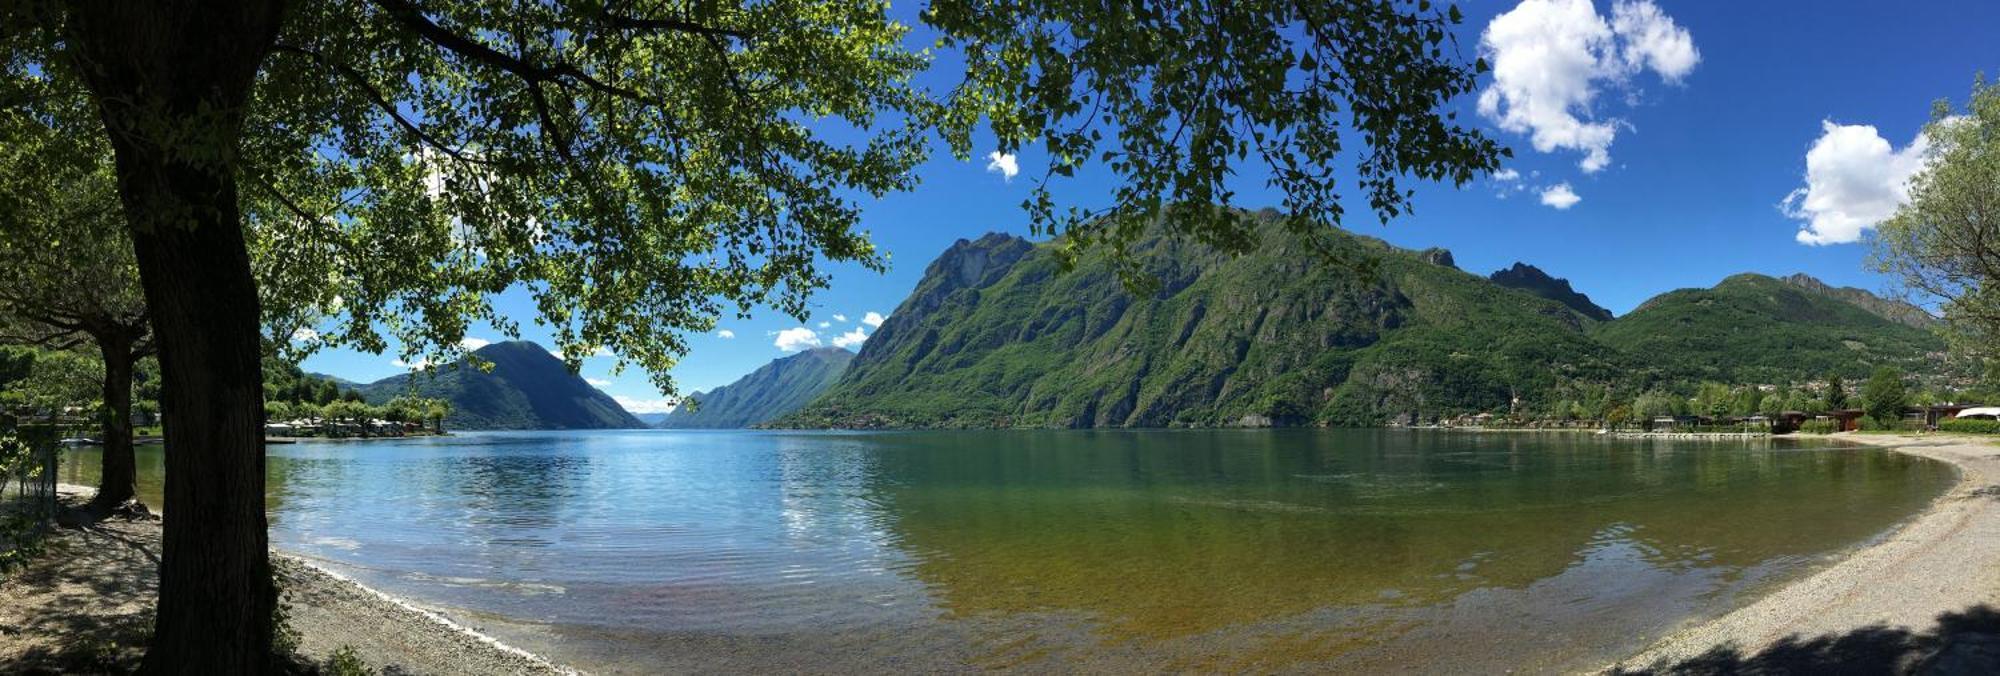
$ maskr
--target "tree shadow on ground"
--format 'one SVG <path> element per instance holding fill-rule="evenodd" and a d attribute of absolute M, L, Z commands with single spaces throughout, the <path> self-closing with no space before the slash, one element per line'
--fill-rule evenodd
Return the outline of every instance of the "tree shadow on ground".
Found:
<path fill-rule="evenodd" d="M 2000 611 L 1984 604 L 1940 615 L 1932 630 L 1919 632 L 1897 627 L 1871 626 L 1844 633 L 1807 637 L 1791 636 L 1755 653 L 1745 654 L 1736 646 L 1724 646 L 1677 663 L 1652 665 L 1634 669 L 1616 668 L 1614 674 L 1730 675 L 1849 674 L 2000 674 Z"/>

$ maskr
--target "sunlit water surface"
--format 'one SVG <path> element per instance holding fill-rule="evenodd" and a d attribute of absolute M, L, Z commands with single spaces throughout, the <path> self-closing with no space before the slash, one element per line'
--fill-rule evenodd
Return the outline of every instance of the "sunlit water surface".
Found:
<path fill-rule="evenodd" d="M 1516 435 L 1381 431 L 1195 431 L 844 433 L 614 431 L 458 434 L 454 438 L 271 446 L 270 503 L 273 543 L 548 656 L 600 673 L 706 670 L 843 672 L 989 669 L 1366 671 L 1578 668 L 1620 656 L 1685 623 L 1715 615 L 1912 515 L 1954 480 L 1951 467 L 1870 448 L 1814 448 L 1777 442 L 1618 440 L 1582 435 Z M 160 448 L 141 448 L 142 492 L 159 505 Z M 66 481 L 91 483 L 96 459 L 90 451 L 73 454 Z"/>

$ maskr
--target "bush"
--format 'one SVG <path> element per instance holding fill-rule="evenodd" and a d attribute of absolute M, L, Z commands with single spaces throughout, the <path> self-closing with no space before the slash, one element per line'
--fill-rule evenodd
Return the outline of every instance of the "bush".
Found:
<path fill-rule="evenodd" d="M 1836 421 L 1830 420 L 1806 420 L 1801 423 L 1799 427 L 1798 432 L 1806 434 L 1831 434 L 1838 431 L 1838 425 Z"/>
<path fill-rule="evenodd" d="M 1939 421 L 1938 425 L 1939 431 L 1970 434 L 1991 434 L 2000 433 L 2000 420 L 1964 419 L 1953 418 Z"/>

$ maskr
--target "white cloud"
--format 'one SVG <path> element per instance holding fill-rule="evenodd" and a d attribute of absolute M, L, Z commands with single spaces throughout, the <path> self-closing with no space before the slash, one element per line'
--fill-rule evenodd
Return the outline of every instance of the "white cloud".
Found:
<path fill-rule="evenodd" d="M 1492 174 L 1492 178 L 1497 181 L 1504 182 L 1511 182 L 1519 179 L 1520 175 L 1518 171 L 1511 168 L 1502 169 Z"/>
<path fill-rule="evenodd" d="M 491 344 L 491 340 L 469 337 L 461 340 L 459 344 L 464 349 L 468 351 L 475 351 Z"/>
<path fill-rule="evenodd" d="M 1543 153 L 1567 149 L 1585 154 L 1579 165 L 1585 172 L 1597 172 L 1610 164 L 1609 149 L 1620 128 L 1631 126 L 1617 118 L 1597 119 L 1592 102 L 1604 87 L 1628 89 L 1633 75 L 1649 69 L 1671 84 L 1679 82 L 1701 59 L 1689 33 L 1647 0 L 1617 0 L 1611 21 L 1598 14 L 1591 0 L 1524 0 L 1513 9 L 1494 18 L 1481 35 L 1481 52 L 1492 66 L 1493 82 L 1478 97 L 1478 111 L 1505 131 L 1529 134 L 1533 148 Z"/>
<path fill-rule="evenodd" d="M 1568 183 L 1564 182 L 1544 189 L 1540 192 L 1540 203 L 1558 210 L 1566 210 L 1577 203 L 1581 201 L 1581 197 L 1576 194 Z"/>
<path fill-rule="evenodd" d="M 678 401 L 665 398 L 641 399 L 618 395 L 613 395 L 613 399 L 623 408 L 632 414 L 670 413 L 678 407 Z"/>
<path fill-rule="evenodd" d="M 797 327 L 777 332 L 774 345 L 782 351 L 793 352 L 821 346 L 822 342 L 817 333 L 811 329 L 804 327 Z"/>
<path fill-rule="evenodd" d="M 873 327 L 879 327 L 885 320 L 884 316 L 876 312 L 866 312 L 860 323 Z"/>
<path fill-rule="evenodd" d="M 316 330 L 309 328 L 299 328 L 292 333 L 290 338 L 291 342 L 309 343 L 320 341 L 321 336 Z"/>
<path fill-rule="evenodd" d="M 604 379 L 586 378 L 585 381 L 589 384 L 596 387 L 605 387 L 611 385 L 612 381 Z"/>
<path fill-rule="evenodd" d="M 989 154 L 989 162 L 985 169 L 989 172 L 994 172 L 1002 174 L 1003 178 L 1009 181 L 1019 173 L 1016 155 L 994 151 Z"/>
<path fill-rule="evenodd" d="M 1700 57 L 1688 31 L 1680 27 L 1649 0 L 1615 2 L 1613 8 L 1612 30 L 1623 40 L 1620 56 L 1627 73 L 1635 73 L 1643 69 L 1651 69 L 1669 83 L 1677 83 L 1699 63 Z"/>
<path fill-rule="evenodd" d="M 1798 242 L 1813 245 L 1859 242 L 1864 232 L 1891 216 L 1907 198 L 1909 179 L 1922 168 L 1929 142 L 1922 134 L 1898 151 L 1870 125 L 1842 125 L 1823 120 L 1823 132 L 1806 154 L 1805 186 L 1788 194 L 1779 207 L 1789 217 L 1806 222 L 1796 236 Z"/>
<path fill-rule="evenodd" d="M 392 360 L 391 364 L 395 367 L 416 370 L 424 369 L 429 367 L 432 363 L 426 358 L 420 358 L 413 362 L 407 362 L 401 359 Z"/>
<path fill-rule="evenodd" d="M 858 346 L 865 342 L 869 337 L 861 327 L 856 327 L 850 331 L 839 335 L 832 339 L 832 343 L 835 347 L 846 348 L 853 348 Z"/>
<path fill-rule="evenodd" d="M 835 321 L 839 322 L 844 323 L 848 321 L 848 317 L 844 314 L 834 314 L 832 316 Z"/>
<path fill-rule="evenodd" d="M 714 334 L 721 339 L 734 339 L 737 335 L 731 330 L 723 329 L 718 331 Z"/>
<path fill-rule="evenodd" d="M 829 321 L 822 321 L 817 324 L 817 328 L 822 329 L 826 329 L 831 327 L 832 323 Z"/>

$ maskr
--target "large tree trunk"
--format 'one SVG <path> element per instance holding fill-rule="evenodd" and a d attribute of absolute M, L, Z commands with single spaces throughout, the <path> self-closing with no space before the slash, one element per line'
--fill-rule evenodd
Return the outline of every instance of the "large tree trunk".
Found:
<path fill-rule="evenodd" d="M 106 411 L 103 423 L 101 468 L 99 485 L 89 507 L 96 513 L 105 514 L 135 496 L 136 474 L 131 417 L 133 357 L 131 341 L 115 336 L 99 336 L 98 342 L 105 370 L 105 379 L 102 386 L 102 399 Z"/>
<path fill-rule="evenodd" d="M 116 156 L 118 183 L 153 324 L 163 378 L 162 407 L 168 413 L 163 542 L 154 637 L 141 668 L 144 673 L 239 674 L 269 671 L 276 597 L 270 573 L 265 515 L 260 313 L 237 200 L 235 155 L 251 87 L 282 20 L 283 4 L 276 0 L 75 0 L 62 4 L 77 69 L 92 89 Z"/>

